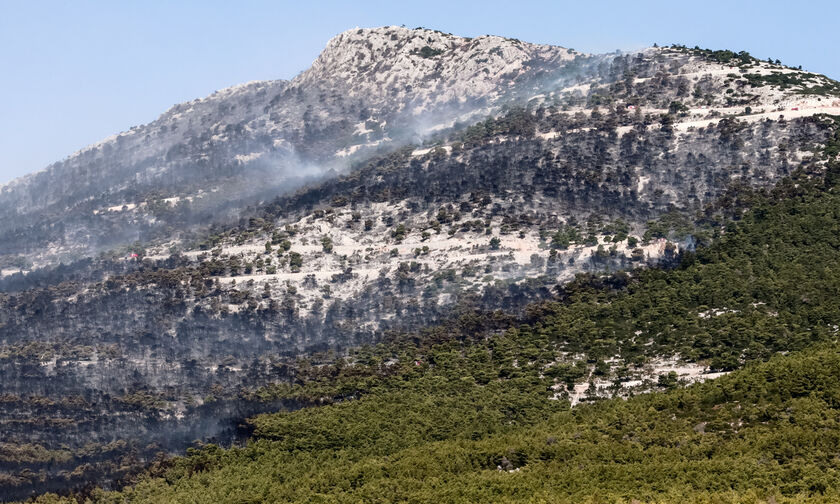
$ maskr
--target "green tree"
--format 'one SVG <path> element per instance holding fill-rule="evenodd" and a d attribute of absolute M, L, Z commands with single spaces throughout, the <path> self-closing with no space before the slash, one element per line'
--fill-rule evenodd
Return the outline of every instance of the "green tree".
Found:
<path fill-rule="evenodd" d="M 293 251 L 289 253 L 289 265 L 292 272 L 299 272 L 303 264 L 303 259 L 301 254 Z"/>
<path fill-rule="evenodd" d="M 333 244 L 332 240 L 329 236 L 325 236 L 321 238 L 321 240 L 322 248 L 325 253 L 331 253 L 333 250 Z"/>

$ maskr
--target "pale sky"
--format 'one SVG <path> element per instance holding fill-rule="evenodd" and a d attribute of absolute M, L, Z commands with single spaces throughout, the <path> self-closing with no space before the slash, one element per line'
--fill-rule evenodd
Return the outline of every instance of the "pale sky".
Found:
<path fill-rule="evenodd" d="M 840 79 L 840 28 L 840 1 L 614 1 L 435 1 L 410 2 L 343 1 L 327 2 L 235 1 L 145 1 L 140 2 L 0 0 L 0 183 L 44 167 L 89 144 L 139 124 L 151 121 L 171 106 L 241 82 L 265 79 L 289 79 L 310 65 L 332 35 L 351 28 L 390 25 L 422 26 L 464 36 L 492 34 L 570 47 L 587 53 L 638 49 L 649 45 L 678 43 L 715 49 L 745 50 L 759 58 L 779 58 L 783 63 Z"/>

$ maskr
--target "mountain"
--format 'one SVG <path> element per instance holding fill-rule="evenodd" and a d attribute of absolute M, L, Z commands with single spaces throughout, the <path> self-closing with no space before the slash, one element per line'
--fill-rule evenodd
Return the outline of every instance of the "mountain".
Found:
<path fill-rule="evenodd" d="M 81 256 L 123 244 L 171 233 L 174 226 L 183 231 L 188 225 L 222 221 L 237 210 L 328 172 L 345 169 L 352 155 L 384 145 L 393 148 L 418 137 L 437 122 L 452 120 L 531 89 L 563 72 L 567 64 L 588 58 L 563 48 L 535 45 L 498 37 L 461 38 L 432 31 L 391 28 L 348 31 L 331 40 L 311 68 L 289 81 L 256 82 L 224 89 L 206 98 L 174 106 L 151 124 L 136 127 L 84 149 L 38 173 L 11 182 L 0 189 L 0 230 L 3 246 L 0 253 L 32 256 L 36 264 Z M 173 214 L 163 218 L 154 210 L 171 206 Z M 141 210 L 126 214 L 122 209 Z"/>
<path fill-rule="evenodd" d="M 243 418 L 267 411 L 305 409 L 290 418 L 307 418 L 312 407 L 374 393 L 379 378 L 396 374 L 425 390 L 417 371 L 446 369 L 447 351 L 476 358 L 467 371 L 483 386 L 499 378 L 500 393 L 515 403 L 521 367 L 539 364 L 528 377 L 539 405 L 524 401 L 526 424 L 546 417 L 548 405 L 577 404 L 657 390 L 676 380 L 703 381 L 781 351 L 797 351 L 828 337 L 833 255 L 833 215 L 840 85 L 831 79 L 739 53 L 676 46 L 600 56 L 491 36 L 468 39 L 425 29 L 385 28 L 351 30 L 333 38 L 311 67 L 290 81 L 254 82 L 171 108 L 156 121 L 111 138 L 0 189 L 0 376 L 4 384 L 0 415 L 9 435 L 0 446 L 0 488 L 10 499 L 97 482 L 118 486 L 161 452 L 180 453 L 195 439 L 235 442 L 248 435 L 237 427 Z M 498 369 L 479 366 L 486 356 L 505 356 Z"/>

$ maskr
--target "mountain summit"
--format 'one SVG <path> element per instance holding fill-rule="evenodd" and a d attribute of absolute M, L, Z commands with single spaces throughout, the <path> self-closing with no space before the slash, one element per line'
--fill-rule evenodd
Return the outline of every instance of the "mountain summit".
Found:
<path fill-rule="evenodd" d="M 432 30 L 385 27 L 381 28 L 349 30 L 333 38 L 311 67 L 293 80 L 290 88 L 327 89 L 352 99 L 362 100 L 392 113 L 407 110 L 416 115 L 443 105 L 455 106 L 474 100 L 491 103 L 524 80 L 537 78 L 539 74 L 552 72 L 575 58 L 575 52 L 561 47 L 531 44 L 517 40 L 494 36 L 464 38 Z"/>

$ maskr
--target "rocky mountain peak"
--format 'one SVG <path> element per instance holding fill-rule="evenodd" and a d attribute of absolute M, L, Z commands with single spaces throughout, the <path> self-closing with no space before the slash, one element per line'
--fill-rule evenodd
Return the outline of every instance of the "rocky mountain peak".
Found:
<path fill-rule="evenodd" d="M 293 80 L 292 85 L 306 88 L 345 87 L 347 97 L 380 97 L 380 101 L 393 101 L 400 108 L 412 104 L 411 113 L 418 114 L 437 104 L 463 102 L 480 96 L 491 101 L 520 78 L 543 66 L 556 65 L 575 58 L 576 52 L 562 47 L 526 43 L 518 40 L 488 35 L 472 38 L 467 38 L 421 28 L 390 27 L 355 29 L 343 32 L 332 39 L 310 68 Z"/>

